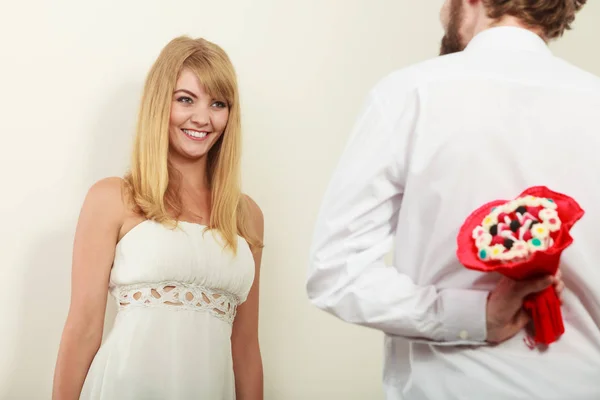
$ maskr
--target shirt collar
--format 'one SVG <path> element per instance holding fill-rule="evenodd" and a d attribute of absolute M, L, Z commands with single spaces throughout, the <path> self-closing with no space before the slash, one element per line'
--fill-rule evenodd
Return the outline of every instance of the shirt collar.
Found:
<path fill-rule="evenodd" d="M 490 28 L 483 31 L 476 35 L 470 42 L 466 48 L 467 51 L 480 50 L 511 50 L 535 52 L 545 54 L 552 54 L 547 44 L 540 36 L 529 30 L 523 28 L 503 26 Z"/>

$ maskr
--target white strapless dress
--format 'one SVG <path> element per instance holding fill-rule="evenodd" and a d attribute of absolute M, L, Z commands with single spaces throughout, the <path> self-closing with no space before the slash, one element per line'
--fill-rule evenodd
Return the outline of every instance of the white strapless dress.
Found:
<path fill-rule="evenodd" d="M 239 236 L 237 256 L 223 249 L 220 235 L 206 230 L 203 225 L 182 222 L 173 230 L 152 221 L 145 221 L 135 227 L 118 243 L 110 279 L 110 290 L 119 305 L 119 311 L 113 328 L 94 358 L 83 387 L 80 399 L 107 400 L 184 400 L 194 399 L 217 400 L 235 400 L 235 390 L 230 337 L 237 306 L 246 300 L 254 278 L 255 269 L 251 251 L 245 240 Z"/>

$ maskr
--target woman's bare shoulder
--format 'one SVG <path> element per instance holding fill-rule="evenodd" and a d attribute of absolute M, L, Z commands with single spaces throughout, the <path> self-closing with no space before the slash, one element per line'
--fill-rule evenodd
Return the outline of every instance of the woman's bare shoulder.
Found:
<path fill-rule="evenodd" d="M 262 211 L 258 204 L 248 195 L 244 194 L 243 198 L 246 204 L 246 209 L 248 213 L 248 219 L 254 233 L 261 238 L 263 237 L 264 227 L 264 216 Z"/>
<path fill-rule="evenodd" d="M 98 216 L 113 220 L 123 221 L 131 209 L 126 181 L 119 177 L 108 177 L 99 180 L 90 187 L 86 196 L 84 207 L 88 209 Z"/>

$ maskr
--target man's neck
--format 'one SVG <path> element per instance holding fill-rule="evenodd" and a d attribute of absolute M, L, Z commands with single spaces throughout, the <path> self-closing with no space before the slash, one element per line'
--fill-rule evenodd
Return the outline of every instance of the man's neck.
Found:
<path fill-rule="evenodd" d="M 493 20 L 488 18 L 484 18 L 480 19 L 480 23 L 475 26 L 473 32 L 473 37 L 482 32 L 488 29 L 498 27 L 513 27 L 525 29 L 530 31 L 536 34 L 541 37 L 544 41 L 548 41 L 541 29 L 529 27 L 516 17 L 510 16 L 506 16 L 499 20 Z"/>

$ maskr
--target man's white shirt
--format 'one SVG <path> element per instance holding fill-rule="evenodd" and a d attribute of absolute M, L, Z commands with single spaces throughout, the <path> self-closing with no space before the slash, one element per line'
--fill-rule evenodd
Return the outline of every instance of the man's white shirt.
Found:
<path fill-rule="evenodd" d="M 384 386 L 387 400 L 508 399 L 600 400 L 600 79 L 552 55 L 544 40 L 526 29 L 499 26 L 477 34 L 464 52 L 438 58 L 389 74 L 371 90 L 325 196 L 317 222 L 311 252 L 307 289 L 310 299 L 318 307 L 346 321 L 385 332 Z M 497 347 L 486 344 L 486 299 L 499 277 L 468 270 L 459 264 L 456 255 L 456 236 L 464 219 L 475 209 L 490 200 L 514 198 L 529 186 L 542 185 L 576 198 L 586 213 L 572 230 L 574 244 L 563 253 L 561 266 L 566 286 L 562 310 L 566 333 L 546 351 L 531 350 L 524 344 L 525 331 Z M 392 248 L 394 256 L 393 267 L 385 266 L 384 257 Z"/>

